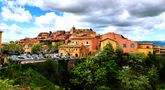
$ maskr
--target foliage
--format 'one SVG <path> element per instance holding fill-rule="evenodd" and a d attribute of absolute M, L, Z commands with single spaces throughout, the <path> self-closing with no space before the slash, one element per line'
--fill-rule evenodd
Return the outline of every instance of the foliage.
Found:
<path fill-rule="evenodd" d="M 72 69 L 71 74 L 71 78 L 70 80 L 72 84 L 71 88 L 74 89 L 78 88 L 84 90 L 88 89 L 97 90 L 111 90 L 109 89 L 116 90 L 149 90 L 155 90 L 156 88 L 156 82 L 158 81 L 160 66 L 161 66 L 161 71 L 165 64 L 165 61 L 163 66 L 161 62 L 159 61 L 163 62 L 162 60 L 153 54 L 150 53 L 147 57 L 142 54 L 136 53 L 124 54 L 122 50 L 123 49 L 117 48 L 114 52 L 114 50 L 111 45 L 112 44 L 107 44 L 102 51 L 97 54 L 97 56 L 88 58 L 84 61 L 83 62 L 78 64 Z"/>
<path fill-rule="evenodd" d="M 24 47 L 18 44 L 12 43 L 11 44 L 7 44 L 2 47 L 2 52 L 3 54 L 12 55 L 18 55 L 23 53 L 24 52 L 23 48 Z"/>
<path fill-rule="evenodd" d="M 9 88 L 9 90 L 18 88 L 18 85 L 13 85 L 14 81 L 12 80 L 6 79 L 4 80 L 0 79 L 0 89 L 3 90 L 8 90 Z"/>
<path fill-rule="evenodd" d="M 165 56 L 157 56 L 154 54 L 149 53 L 147 57 L 142 54 L 134 53 L 127 54 L 123 53 L 122 49 L 118 48 L 115 50 L 113 49 L 111 44 L 110 43 L 105 46 L 103 50 L 99 52 L 98 53 L 97 55 L 92 57 L 88 57 L 84 60 L 75 61 L 77 62 L 72 68 L 68 69 L 68 61 L 64 60 L 60 60 L 56 61 L 51 59 L 46 61 L 46 62 L 39 63 L 25 64 L 26 65 L 17 64 L 7 65 L 9 66 L 0 70 L 0 74 L 2 79 L 7 80 L 5 79 L 13 80 L 12 84 L 9 83 L 9 85 L 13 85 L 18 84 L 22 87 L 28 87 L 35 90 L 37 87 L 37 89 L 56 90 L 62 89 L 77 90 L 77 89 L 84 90 L 161 90 L 165 89 L 165 76 L 164 78 L 165 72 Z M 38 46 L 36 46 L 40 48 L 42 47 Z"/>
<path fill-rule="evenodd" d="M 79 64 L 75 67 L 73 69 L 71 72 L 71 76 L 73 76 L 70 80 L 73 85 L 71 88 L 74 89 L 78 88 L 80 89 L 91 90 L 89 89 L 98 90 L 108 90 L 115 87 L 116 82 L 117 70 L 117 66 L 114 60 L 113 59 L 114 55 L 114 51 L 111 45 L 112 44 L 108 44 L 96 57 L 88 58 L 83 62 Z"/>
<path fill-rule="evenodd" d="M 13 80 L 13 84 L 19 85 L 19 87 L 28 87 L 33 89 L 34 88 L 38 88 L 42 89 L 51 90 L 55 89 L 55 85 L 53 83 L 46 79 L 46 78 L 36 71 L 25 65 L 14 64 L 10 66 L 5 69 L 0 70 L 0 74 L 2 78 L 7 78 Z"/>
<path fill-rule="evenodd" d="M 148 77 L 142 74 L 136 74 L 133 70 L 129 69 L 124 69 L 120 71 L 119 76 L 119 80 L 121 80 L 121 84 L 124 90 L 146 90 L 150 88 L 149 79 Z"/>
<path fill-rule="evenodd" d="M 124 66 L 128 65 L 128 59 L 126 55 L 125 56 L 123 51 L 119 46 L 115 51 L 115 61 L 120 69 L 121 68 Z"/>
<path fill-rule="evenodd" d="M 34 45 L 31 49 L 31 52 L 34 54 L 38 54 L 42 53 L 42 46 L 39 44 Z"/>
<path fill-rule="evenodd" d="M 57 48 L 62 44 L 58 44 L 52 45 L 53 44 L 49 45 L 48 46 L 48 47 L 47 51 L 50 52 L 54 52 L 59 49 Z"/>
<path fill-rule="evenodd" d="M 67 67 L 68 61 L 64 60 L 60 60 L 56 62 L 53 60 L 50 59 L 45 62 L 41 63 L 27 64 L 27 67 L 31 67 L 31 68 L 39 73 L 46 78 L 48 79 L 46 80 L 48 80 L 56 85 L 58 85 L 63 88 L 68 88 L 69 82 L 69 78 L 68 71 Z"/>

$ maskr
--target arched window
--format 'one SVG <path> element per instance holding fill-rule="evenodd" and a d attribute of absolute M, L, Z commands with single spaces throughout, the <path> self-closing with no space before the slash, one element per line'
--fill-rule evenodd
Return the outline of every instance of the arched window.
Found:
<path fill-rule="evenodd" d="M 75 57 L 78 57 L 78 54 L 75 54 Z"/>
<path fill-rule="evenodd" d="M 135 46 L 133 43 L 129 46 L 132 48 L 136 47 Z"/>
<path fill-rule="evenodd" d="M 151 48 L 148 46 L 146 46 L 146 48 Z"/>

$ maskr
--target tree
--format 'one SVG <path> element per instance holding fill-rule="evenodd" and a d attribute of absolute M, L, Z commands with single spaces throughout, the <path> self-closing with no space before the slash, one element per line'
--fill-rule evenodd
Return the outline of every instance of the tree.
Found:
<path fill-rule="evenodd" d="M 47 51 L 51 53 L 52 51 L 53 53 L 58 50 L 58 47 L 62 44 L 56 44 L 54 45 L 48 45 L 48 47 Z"/>
<path fill-rule="evenodd" d="M 0 79 L 0 89 L 3 90 L 11 90 L 19 88 L 18 87 L 18 85 L 13 85 L 14 81 L 12 80 L 6 79 L 4 80 Z"/>
<path fill-rule="evenodd" d="M 40 54 L 42 51 L 42 46 L 39 44 L 34 45 L 31 49 L 31 52 L 34 54 Z"/>
<path fill-rule="evenodd" d="M 119 75 L 118 78 L 120 81 L 121 87 L 125 89 L 123 90 L 149 90 L 147 89 L 151 90 L 155 90 L 155 83 L 158 79 L 158 74 L 156 73 L 158 73 L 157 69 L 154 64 L 149 64 L 152 65 L 148 67 L 146 63 L 146 59 L 147 57 L 142 54 L 134 53 L 128 55 L 128 63 L 127 68 L 124 68 L 119 71 Z"/>
<path fill-rule="evenodd" d="M 0 76 L 3 78 L 7 79 L 12 80 L 10 85 L 17 85 L 18 83 L 19 87 L 17 88 L 29 89 L 29 88 L 33 90 L 37 90 L 34 88 L 41 88 L 38 90 L 42 89 L 40 90 L 56 90 L 55 88 L 57 88 L 51 81 L 48 81 L 50 80 L 46 78 L 48 77 L 44 77 L 41 73 L 34 69 L 32 69 L 33 65 L 33 64 L 24 64 L 24 65 L 13 63 L 15 64 L 12 64 L 9 66 L 5 68 L 0 70 Z M 1 86 L 1 81 L 0 83 L 0 89 L 5 90 L 9 90 L 7 89 L 2 89 Z M 35 63 L 34 66 L 35 66 L 39 65 L 38 64 L 37 62 L 37 65 Z M 43 67 L 39 67 L 39 69 L 41 68 L 45 68 Z M 46 71 L 42 71 L 43 74 Z M 51 74 L 50 72 L 49 75 Z M 51 69 L 50 67 L 49 69 Z M 11 90 L 13 90 L 12 88 Z M 60 89 L 56 89 L 58 90 Z"/>
<path fill-rule="evenodd" d="M 137 74 L 132 70 L 128 68 L 129 69 L 124 69 L 119 72 L 119 77 L 118 77 L 121 82 L 120 82 L 123 89 L 124 90 L 148 90 L 150 88 L 149 79 L 146 75 L 141 74 Z"/>
<path fill-rule="evenodd" d="M 122 68 L 123 66 L 127 66 L 128 64 L 127 54 L 124 54 L 123 49 L 119 47 L 115 50 L 115 62 L 117 63 L 118 67 Z"/>
<path fill-rule="evenodd" d="M 72 89 L 76 89 L 76 88 L 88 90 L 88 89 L 91 90 L 91 89 L 96 90 L 107 90 L 115 88 L 115 87 L 117 84 L 116 80 L 118 71 L 117 66 L 114 60 L 113 59 L 114 55 L 114 51 L 111 45 L 112 44 L 107 44 L 102 51 L 98 53 L 98 55 L 94 57 L 90 57 L 88 58 L 83 62 L 74 67 L 72 71 L 71 72 L 71 79 L 70 79 L 73 86 L 72 85 Z"/>
<path fill-rule="evenodd" d="M 24 52 L 23 48 L 24 47 L 18 44 L 13 43 L 11 44 L 7 44 L 2 47 L 2 52 L 3 54 L 12 55 L 18 55 L 23 53 Z"/>

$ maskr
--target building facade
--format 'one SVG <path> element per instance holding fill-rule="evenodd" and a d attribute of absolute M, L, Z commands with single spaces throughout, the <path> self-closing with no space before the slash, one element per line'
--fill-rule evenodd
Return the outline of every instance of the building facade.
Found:
<path fill-rule="evenodd" d="M 154 46 L 154 44 L 150 43 L 137 43 L 139 42 L 132 41 L 119 34 L 111 33 L 106 33 L 108 34 L 103 34 L 101 37 L 101 49 L 103 49 L 104 45 L 105 47 L 107 43 L 111 43 L 114 49 L 119 48 L 123 49 L 123 52 L 126 53 L 143 53 L 144 55 L 148 55 L 150 53 L 154 53 L 154 51 L 158 54 L 159 52 L 160 54 L 160 52 L 159 48 Z"/>
<path fill-rule="evenodd" d="M 101 36 L 101 50 L 106 44 L 107 43 L 109 42 L 107 41 L 113 42 L 112 46 L 114 46 L 114 49 L 116 49 L 116 46 L 119 46 L 118 47 L 123 49 L 124 53 L 127 53 L 136 51 L 138 47 L 138 43 L 133 41 L 129 40 L 123 36 L 119 34 L 113 33 L 114 32 L 110 33 L 104 34 Z M 118 44 L 116 45 L 113 44 Z"/>
<path fill-rule="evenodd" d="M 58 52 L 59 56 L 64 56 L 72 58 L 86 58 L 88 54 L 88 48 L 87 50 L 86 46 L 82 45 L 70 44 L 67 44 L 59 46 L 59 48 Z"/>

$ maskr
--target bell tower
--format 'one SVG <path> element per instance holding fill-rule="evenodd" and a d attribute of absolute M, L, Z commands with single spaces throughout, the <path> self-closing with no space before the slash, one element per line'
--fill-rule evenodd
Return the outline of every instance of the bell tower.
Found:
<path fill-rule="evenodd" d="M 73 26 L 70 30 L 70 34 L 73 34 L 75 32 L 76 28 Z"/>

